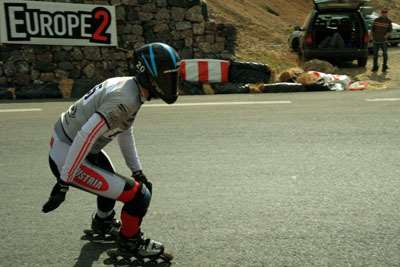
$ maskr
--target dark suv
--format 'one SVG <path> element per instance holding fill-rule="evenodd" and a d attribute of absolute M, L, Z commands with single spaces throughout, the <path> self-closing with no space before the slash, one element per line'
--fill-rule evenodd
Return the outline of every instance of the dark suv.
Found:
<path fill-rule="evenodd" d="M 365 67 L 368 59 L 368 46 L 369 36 L 366 23 L 360 11 L 360 7 L 364 4 L 364 0 L 314 0 L 315 6 L 314 10 L 308 16 L 303 27 L 301 29 L 299 52 L 300 56 L 304 61 L 315 58 L 338 62 L 357 60 L 360 67 Z"/>

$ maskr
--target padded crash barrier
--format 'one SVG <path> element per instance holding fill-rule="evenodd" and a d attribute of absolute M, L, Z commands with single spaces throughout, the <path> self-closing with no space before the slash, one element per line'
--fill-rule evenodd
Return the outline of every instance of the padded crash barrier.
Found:
<path fill-rule="evenodd" d="M 269 82 L 271 78 L 271 69 L 268 65 L 251 62 L 229 61 L 225 60 L 209 59 L 191 59 L 187 60 L 182 60 L 180 66 L 180 72 L 182 80 L 180 90 L 181 94 L 188 95 L 217 94 L 227 94 L 250 93 L 252 89 L 246 84 L 264 84 Z"/>
<path fill-rule="evenodd" d="M 180 73 L 183 81 L 203 83 L 269 83 L 271 76 L 271 69 L 268 65 L 259 63 L 249 62 L 232 61 L 212 59 L 192 59 L 188 60 L 182 60 L 180 66 Z"/>
<path fill-rule="evenodd" d="M 229 81 L 233 83 L 268 83 L 271 77 L 271 71 L 270 67 L 264 64 L 257 63 L 251 62 L 244 62 L 232 61 L 230 65 L 229 72 Z"/>

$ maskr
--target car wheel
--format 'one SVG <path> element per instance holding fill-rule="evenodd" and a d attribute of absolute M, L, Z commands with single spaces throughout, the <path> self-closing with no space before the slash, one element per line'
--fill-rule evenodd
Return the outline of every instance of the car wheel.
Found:
<path fill-rule="evenodd" d="M 368 59 L 368 57 L 364 57 L 362 58 L 358 58 L 358 66 L 361 67 L 366 67 Z"/>
<path fill-rule="evenodd" d="M 394 43 L 390 43 L 391 46 L 396 47 L 397 47 L 399 43 L 395 42 Z"/>
<path fill-rule="evenodd" d="M 292 48 L 294 52 L 299 52 L 299 41 L 298 39 L 294 39 L 292 42 Z"/>

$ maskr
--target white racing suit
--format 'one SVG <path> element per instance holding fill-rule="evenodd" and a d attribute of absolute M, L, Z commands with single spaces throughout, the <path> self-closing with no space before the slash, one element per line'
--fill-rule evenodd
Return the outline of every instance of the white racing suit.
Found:
<path fill-rule="evenodd" d="M 146 212 L 150 199 L 150 194 L 144 185 L 136 181 L 127 182 L 127 180 L 116 174 L 110 160 L 102 149 L 117 136 L 121 151 L 129 168 L 134 172 L 142 169 L 136 149 L 132 131 L 132 127 L 135 117 L 143 102 L 138 85 L 134 77 L 119 77 L 107 80 L 96 86 L 83 97 L 72 105 L 67 112 L 63 113 L 59 121 L 55 124 L 54 131 L 50 144 L 49 161 L 54 174 L 63 182 L 98 195 L 98 213 L 112 213 L 116 199 L 125 203 L 121 216 L 123 225 L 121 231 L 128 237 L 136 234 L 140 226 L 141 220 Z"/>

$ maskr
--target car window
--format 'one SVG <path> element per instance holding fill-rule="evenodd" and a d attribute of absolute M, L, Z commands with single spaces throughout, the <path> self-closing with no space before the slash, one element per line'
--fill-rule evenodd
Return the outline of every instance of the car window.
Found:
<path fill-rule="evenodd" d="M 346 14 L 346 13 L 342 14 L 341 12 L 340 14 L 334 13 L 322 13 L 324 14 L 319 14 L 316 18 L 314 22 L 314 27 L 320 29 L 325 28 L 328 30 L 336 30 L 340 28 L 345 28 L 351 30 L 359 26 L 359 20 L 355 14 L 353 13 Z"/>

